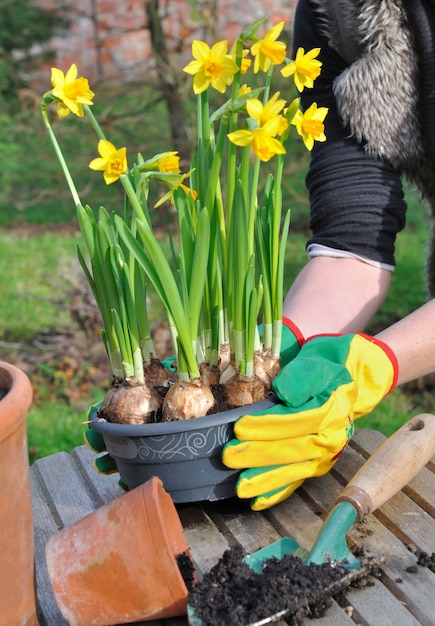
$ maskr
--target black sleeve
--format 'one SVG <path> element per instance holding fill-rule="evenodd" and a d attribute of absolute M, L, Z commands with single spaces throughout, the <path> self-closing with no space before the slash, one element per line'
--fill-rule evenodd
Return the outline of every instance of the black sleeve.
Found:
<path fill-rule="evenodd" d="M 325 123 L 326 143 L 316 142 L 311 154 L 310 166 L 306 181 L 310 199 L 311 212 L 310 223 L 313 238 L 307 243 L 316 243 L 362 255 L 375 261 L 394 265 L 394 246 L 396 235 L 405 225 L 406 205 L 404 201 L 400 174 L 387 162 L 369 155 L 363 146 L 350 137 L 340 118 L 332 88 L 334 79 L 346 68 L 346 63 L 329 45 L 319 32 L 315 14 L 309 0 L 300 0 L 296 11 L 294 29 L 294 51 L 301 47 L 306 51 L 316 47 L 321 47 L 319 58 L 322 62 L 322 70 L 312 89 L 305 89 L 301 96 L 302 108 L 306 108 L 313 102 L 329 108 Z"/>

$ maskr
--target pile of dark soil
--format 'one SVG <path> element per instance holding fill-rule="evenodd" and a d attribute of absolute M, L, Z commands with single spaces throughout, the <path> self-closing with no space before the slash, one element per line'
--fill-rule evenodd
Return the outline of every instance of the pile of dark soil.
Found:
<path fill-rule="evenodd" d="M 342 566 L 326 563 L 319 565 L 305 565 L 301 559 L 292 555 L 287 555 L 280 559 L 272 558 L 266 561 L 261 574 L 255 573 L 243 560 L 243 552 L 241 547 L 237 546 L 226 551 L 221 559 L 189 593 L 189 606 L 195 610 L 195 616 L 201 619 L 203 626 L 215 626 L 220 623 L 229 626 L 247 626 L 282 611 L 286 611 L 286 620 L 294 626 L 300 625 L 305 617 L 321 617 L 330 605 L 331 597 L 348 584 L 346 581 L 349 570 Z"/>
<path fill-rule="evenodd" d="M 435 573 L 435 552 L 433 552 L 430 556 L 427 552 L 421 551 L 418 555 L 418 559 L 417 564 L 421 566 L 426 567 L 431 571 Z"/>
<path fill-rule="evenodd" d="M 176 557 L 177 564 L 184 581 L 189 592 L 192 590 L 196 579 L 195 569 L 192 561 L 189 554 L 185 552 L 183 552 Z"/>

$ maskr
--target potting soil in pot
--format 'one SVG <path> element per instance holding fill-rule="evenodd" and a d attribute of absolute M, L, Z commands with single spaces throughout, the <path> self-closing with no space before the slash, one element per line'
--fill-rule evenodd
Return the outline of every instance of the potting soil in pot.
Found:
<path fill-rule="evenodd" d="M 299 558 L 293 555 L 287 555 L 280 559 L 272 558 L 266 561 L 261 574 L 255 573 L 243 560 L 243 552 L 241 547 L 237 546 L 226 551 L 221 559 L 190 592 L 188 602 L 190 607 L 194 608 L 196 617 L 201 619 L 203 626 L 215 626 L 223 624 L 227 626 L 245 626 L 275 614 L 283 610 L 287 610 L 286 621 L 294 626 L 301 625 L 305 616 L 318 617 L 323 615 L 330 604 L 331 597 L 347 585 L 348 569 L 342 566 L 326 563 L 319 565 L 313 564 L 307 565 Z M 364 567 L 364 575 L 367 576 L 367 571 Z"/>

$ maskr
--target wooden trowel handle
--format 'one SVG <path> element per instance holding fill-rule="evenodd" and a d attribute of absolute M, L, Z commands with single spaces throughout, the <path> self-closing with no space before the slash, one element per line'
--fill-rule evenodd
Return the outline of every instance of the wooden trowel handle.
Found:
<path fill-rule="evenodd" d="M 429 414 L 419 414 L 412 418 L 381 445 L 365 463 L 348 484 L 338 498 L 336 502 L 349 501 L 357 511 L 359 519 L 368 513 L 377 509 L 399 491 L 419 472 L 435 453 L 435 415 Z"/>

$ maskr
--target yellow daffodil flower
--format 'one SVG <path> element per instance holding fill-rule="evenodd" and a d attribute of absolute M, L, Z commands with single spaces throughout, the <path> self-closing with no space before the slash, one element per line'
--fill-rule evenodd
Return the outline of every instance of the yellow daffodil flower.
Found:
<path fill-rule="evenodd" d="M 191 196 L 193 200 L 196 200 L 198 196 L 198 195 L 197 191 L 196 191 L 182 183 L 181 182 L 180 186 L 185 192 L 187 196 Z"/>
<path fill-rule="evenodd" d="M 314 145 L 314 141 L 325 142 L 326 138 L 324 130 L 324 120 L 328 111 L 328 107 L 317 107 L 317 103 L 313 103 L 303 114 L 299 109 L 296 113 L 291 123 L 296 126 L 296 129 L 298 133 L 302 138 L 307 149 L 311 151 Z"/>
<path fill-rule="evenodd" d="M 275 154 L 285 154 L 286 150 L 280 141 L 275 138 L 280 129 L 281 125 L 281 116 L 275 116 L 267 121 L 264 125 L 256 128 L 252 131 L 248 130 L 238 130 L 228 134 L 229 140 L 236 145 L 243 147 L 250 145 L 255 155 L 263 162 L 268 162 Z"/>
<path fill-rule="evenodd" d="M 252 91 L 252 88 L 246 84 L 242 84 L 239 89 L 238 96 L 240 97 L 249 93 Z"/>
<path fill-rule="evenodd" d="M 252 60 L 248 58 L 249 50 L 245 49 L 242 52 L 242 57 L 240 67 L 240 71 L 241 75 L 245 75 L 249 69 L 252 63 Z M 237 41 L 233 45 L 230 53 L 230 57 L 236 62 L 237 47 Z"/>
<path fill-rule="evenodd" d="M 179 174 L 181 170 L 179 167 L 180 158 L 178 155 L 178 151 L 172 151 L 157 154 L 152 157 L 141 164 L 140 171 L 153 171 L 157 170 L 161 172 Z"/>
<path fill-rule="evenodd" d="M 173 196 L 174 190 L 180 187 L 185 191 L 186 195 L 191 195 L 194 201 L 198 196 L 197 192 L 186 185 L 184 183 L 185 180 L 190 177 L 194 169 L 192 169 L 188 172 L 180 175 L 173 178 L 171 176 L 171 182 L 167 179 L 161 181 L 169 187 L 169 191 L 156 202 L 153 208 L 158 208 L 167 201 L 170 200 L 173 205 L 174 203 Z"/>
<path fill-rule="evenodd" d="M 299 92 L 302 92 L 304 88 L 312 88 L 315 80 L 319 75 L 321 70 L 322 62 L 316 58 L 320 52 L 320 48 L 315 48 L 305 53 L 304 48 L 299 48 L 297 51 L 295 60 L 291 62 L 281 69 L 281 73 L 283 77 L 288 77 L 294 74 L 294 83 Z"/>
<path fill-rule="evenodd" d="M 251 49 L 251 54 L 255 57 L 254 66 L 254 73 L 258 73 L 259 70 L 267 72 L 271 64 L 277 65 L 283 62 L 286 54 L 286 44 L 275 40 L 280 36 L 284 26 L 284 22 L 282 21 L 273 26 L 266 34 L 264 38 L 254 43 Z"/>
<path fill-rule="evenodd" d="M 224 93 L 227 86 L 231 84 L 235 73 L 239 71 L 238 67 L 231 56 L 227 54 L 228 42 L 225 40 L 215 43 L 211 48 L 203 41 L 195 40 L 192 44 L 192 54 L 195 60 L 191 61 L 188 65 L 183 68 L 183 71 L 194 76 L 193 85 L 194 94 L 199 94 L 205 91 L 210 85 L 220 93 Z"/>
<path fill-rule="evenodd" d="M 77 78 L 78 72 L 76 65 L 73 63 L 65 75 L 59 68 L 52 68 L 51 81 L 53 86 L 52 95 L 60 101 L 57 106 L 57 113 L 59 117 L 65 117 L 71 112 L 80 117 L 84 116 L 83 109 L 83 105 L 93 105 L 92 100 L 95 94 L 91 90 L 87 79 L 82 77 Z"/>
<path fill-rule="evenodd" d="M 276 92 L 265 105 L 258 99 L 252 99 L 248 101 L 246 105 L 247 111 L 250 117 L 256 120 L 259 126 L 263 126 L 266 122 L 274 117 L 279 116 L 286 103 L 285 99 L 279 99 L 280 92 Z M 280 135 L 285 131 L 288 126 L 287 120 L 281 116 L 281 127 L 277 134 Z"/>
<path fill-rule="evenodd" d="M 249 53 L 249 51 L 244 49 L 240 69 L 241 75 L 245 75 L 248 71 L 252 64 L 252 60 L 250 58 L 246 58 Z"/>
<path fill-rule="evenodd" d="M 162 154 L 157 161 L 157 166 L 160 172 L 176 173 L 180 173 L 181 171 L 179 165 L 180 158 L 177 151 L 167 152 Z"/>
<path fill-rule="evenodd" d="M 101 158 L 94 158 L 89 164 L 90 169 L 104 172 L 104 179 L 107 185 L 117 181 L 122 174 L 126 173 L 127 167 L 126 149 L 125 147 L 118 149 L 109 141 L 105 140 L 100 140 L 98 144 L 98 151 Z"/>

